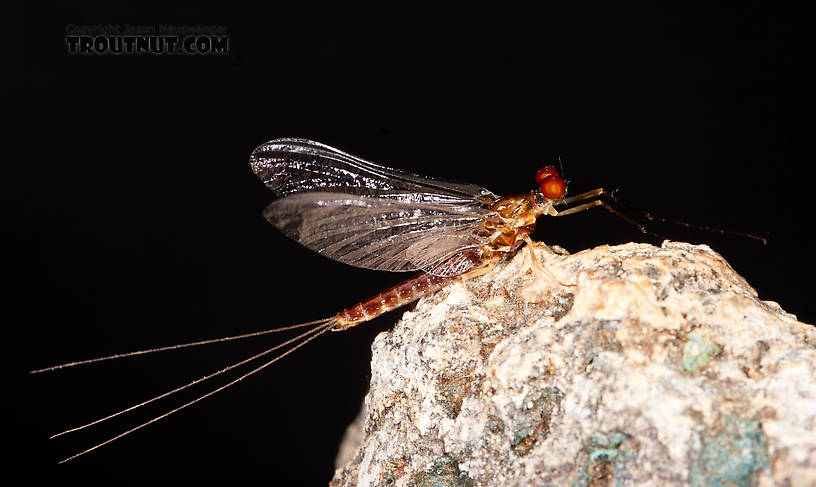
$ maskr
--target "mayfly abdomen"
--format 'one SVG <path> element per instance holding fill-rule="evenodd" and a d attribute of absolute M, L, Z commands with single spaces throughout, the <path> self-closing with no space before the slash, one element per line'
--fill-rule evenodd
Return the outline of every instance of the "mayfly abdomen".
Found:
<path fill-rule="evenodd" d="M 424 273 L 413 277 L 368 299 L 346 309 L 336 315 L 334 319 L 336 324 L 331 330 L 340 331 L 370 320 L 390 311 L 406 305 L 421 298 L 429 296 L 450 283 L 458 277 L 454 276 L 445 277 Z"/>

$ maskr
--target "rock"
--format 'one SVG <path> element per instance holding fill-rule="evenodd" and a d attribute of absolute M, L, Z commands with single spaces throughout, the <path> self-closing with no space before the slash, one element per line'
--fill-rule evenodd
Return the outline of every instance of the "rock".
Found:
<path fill-rule="evenodd" d="M 816 485 L 816 328 L 798 321 L 773 302 L 759 300 L 754 290 L 710 247 L 666 242 L 660 248 L 644 244 L 604 246 L 571 255 L 559 255 L 538 244 L 536 254 L 544 269 L 532 271 L 529 252 L 524 249 L 483 276 L 453 285 L 418 303 L 390 332 L 380 334 L 373 343 L 372 381 L 360 418 L 349 430 L 332 486 L 689 485 L 699 486 Z"/>

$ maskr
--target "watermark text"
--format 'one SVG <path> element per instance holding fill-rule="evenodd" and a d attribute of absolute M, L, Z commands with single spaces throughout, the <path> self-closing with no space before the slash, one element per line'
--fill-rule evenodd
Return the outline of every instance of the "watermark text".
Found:
<path fill-rule="evenodd" d="M 74 55 L 225 55 L 229 53 L 230 41 L 226 26 L 216 26 L 152 25 L 107 24 L 93 25 L 82 25 L 68 24 L 65 29 L 65 44 L 69 54 Z"/>

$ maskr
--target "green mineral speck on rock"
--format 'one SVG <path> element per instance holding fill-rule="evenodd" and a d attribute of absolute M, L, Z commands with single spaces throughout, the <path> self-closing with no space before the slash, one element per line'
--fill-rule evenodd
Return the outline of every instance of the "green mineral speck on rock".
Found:
<path fill-rule="evenodd" d="M 754 420 L 725 415 L 718 424 L 702 434 L 700 440 L 701 447 L 692 453 L 690 464 L 690 485 L 694 487 L 711 487 L 730 486 L 747 487 L 756 485 L 756 472 L 768 467 L 769 461 L 767 440 L 761 429 L 760 423 Z"/>
<path fill-rule="evenodd" d="M 433 464 L 429 470 L 415 473 L 406 484 L 410 487 L 473 487 L 473 481 L 466 472 L 462 472 L 459 468 L 459 462 L 446 454 L 434 460 Z"/>
<path fill-rule="evenodd" d="M 590 448 L 594 448 L 588 455 L 577 475 L 570 482 L 573 487 L 585 487 L 601 485 L 626 485 L 623 476 L 629 463 L 637 457 L 637 444 L 625 435 L 619 432 L 602 433 L 598 432 L 593 435 L 590 441 Z"/>
<path fill-rule="evenodd" d="M 697 337 L 691 336 L 689 341 L 685 346 L 683 350 L 683 357 L 680 368 L 684 371 L 689 372 L 694 372 L 699 370 L 705 366 L 722 352 L 722 348 L 715 343 L 705 342 Z"/>
<path fill-rule="evenodd" d="M 600 458 L 611 461 L 616 458 L 618 453 L 617 449 L 611 449 L 608 448 L 604 449 L 598 449 L 594 451 L 589 454 L 589 460 L 593 462 Z"/>
<path fill-rule="evenodd" d="M 543 390 L 535 390 L 529 393 L 523 402 L 519 421 L 516 425 L 511 445 L 513 452 L 519 456 L 524 456 L 530 453 L 535 446 L 538 440 L 546 438 L 549 433 L 553 413 L 558 408 L 563 397 L 563 393 L 556 388 L 547 388 Z"/>

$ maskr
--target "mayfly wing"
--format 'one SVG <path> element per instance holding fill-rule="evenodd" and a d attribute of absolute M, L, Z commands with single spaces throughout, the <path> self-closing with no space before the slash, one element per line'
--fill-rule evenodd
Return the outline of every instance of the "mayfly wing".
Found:
<path fill-rule="evenodd" d="M 499 198 L 490 191 L 477 185 L 443 180 L 383 166 L 364 160 L 320 143 L 303 139 L 285 138 L 270 141 L 255 149 L 250 157 L 250 165 L 259 178 L 279 197 L 299 193 L 320 191 L 434 204 L 474 206 L 479 206 Z"/>
<path fill-rule="evenodd" d="M 263 215 L 284 234 L 324 256 L 355 266 L 378 270 L 407 271 L 423 269 L 435 274 L 446 276 L 464 272 L 476 263 L 474 250 L 487 243 L 489 235 L 484 233 L 483 218 L 493 212 L 478 205 L 467 206 L 432 204 L 375 197 L 365 197 L 340 193 L 308 192 L 289 196 L 271 203 Z M 463 255 L 456 264 L 456 255 Z"/>
<path fill-rule="evenodd" d="M 499 197 L 479 185 L 443 180 L 383 166 L 362 159 L 317 142 L 301 139 L 275 139 L 257 148 L 250 157 L 250 164 L 257 175 L 280 199 L 272 203 L 265 212 L 266 218 L 288 236 L 325 256 L 355 266 L 379 270 L 398 271 L 422 270 L 441 276 L 449 276 L 464 272 L 478 263 L 478 247 L 486 243 L 482 221 L 491 212 L 486 206 Z"/>
<path fill-rule="evenodd" d="M 449 277 L 463 274 L 472 269 L 481 267 L 487 263 L 483 260 L 482 250 L 478 247 L 470 247 L 459 251 L 430 265 L 423 268 L 425 272 L 442 277 Z"/>

